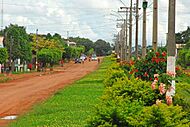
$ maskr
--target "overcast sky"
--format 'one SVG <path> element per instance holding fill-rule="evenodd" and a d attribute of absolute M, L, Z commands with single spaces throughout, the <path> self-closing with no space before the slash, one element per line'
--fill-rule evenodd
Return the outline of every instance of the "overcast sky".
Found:
<path fill-rule="evenodd" d="M 114 38 L 114 34 L 117 34 L 118 30 L 116 27 L 117 19 L 121 17 L 117 12 L 119 7 L 124 6 L 120 0 L 3 0 L 4 11 L 3 20 L 3 25 L 4 27 L 10 24 L 10 23 L 15 24 L 22 25 L 26 26 L 27 32 L 30 33 L 35 33 L 37 28 L 41 34 L 52 33 L 50 34 L 58 33 L 62 35 L 65 39 L 67 36 L 67 31 L 69 31 L 69 36 L 76 36 L 85 37 L 89 38 L 94 41 L 101 38 L 112 43 L 112 39 Z M 189 7 L 190 5 L 190 1 L 186 0 L 176 0 L 177 4 L 176 28 L 176 32 L 184 30 L 190 25 L 190 11 Z M 159 44 L 165 44 L 167 30 L 168 2 L 170 0 L 159 0 L 159 35 Z M 148 44 L 151 44 L 152 36 L 152 0 L 148 0 L 147 21 L 147 40 Z M 139 25 L 139 42 L 141 45 L 141 38 L 142 22 L 142 18 L 140 18 Z M 125 5 L 128 6 L 130 5 L 129 0 L 122 0 Z M 142 5 L 142 0 L 139 0 L 140 8 Z M 133 28 L 133 32 L 135 32 L 135 25 Z M 139 13 L 142 14 L 142 8 Z M 133 0 L 135 4 L 136 0 Z M 134 38 L 135 33 L 132 37 Z"/>

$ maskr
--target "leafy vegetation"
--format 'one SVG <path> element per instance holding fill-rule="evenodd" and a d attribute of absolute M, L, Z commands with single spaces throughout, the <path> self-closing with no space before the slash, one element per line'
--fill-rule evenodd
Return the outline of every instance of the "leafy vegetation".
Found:
<path fill-rule="evenodd" d="M 8 52 L 6 48 L 0 48 L 0 64 L 1 64 L 5 63 L 8 57 Z"/>
<path fill-rule="evenodd" d="M 112 47 L 111 49 L 110 43 L 107 42 L 101 39 L 97 40 L 94 44 L 95 45 L 94 48 L 95 51 L 98 56 L 104 56 L 112 54 L 111 53 Z"/>
<path fill-rule="evenodd" d="M 51 64 L 50 65 L 52 68 L 55 63 L 58 63 L 59 60 L 61 60 L 62 56 L 62 54 L 60 50 L 58 49 L 47 49 L 43 48 L 45 49 L 40 50 L 37 55 L 38 61 L 44 64 L 44 68 L 45 66 L 46 68 L 47 64 Z"/>
<path fill-rule="evenodd" d="M 190 49 L 189 51 L 190 47 L 190 41 L 187 43 L 186 44 L 183 49 L 180 50 L 178 55 L 177 62 L 178 64 L 184 68 L 188 68 L 190 64 Z"/>
<path fill-rule="evenodd" d="M 5 46 L 7 49 L 9 54 L 12 54 L 9 56 L 13 61 L 17 59 L 21 59 L 21 62 L 28 61 L 26 62 L 31 61 L 32 58 L 31 45 L 29 42 L 29 37 L 27 33 L 26 34 L 26 30 L 25 27 L 20 26 L 11 24 L 9 26 L 5 28 L 4 33 L 5 33 L 5 37 L 6 37 L 4 42 Z"/>
<path fill-rule="evenodd" d="M 176 33 L 176 43 L 181 44 L 186 44 L 190 39 L 190 27 L 187 27 L 187 30 L 186 30 Z"/>
<path fill-rule="evenodd" d="M 181 126 L 187 127 L 190 125 L 188 97 L 189 97 L 189 85 L 179 81 L 183 79 L 178 78 L 178 84 L 176 85 L 177 93 L 174 98 L 174 102 L 171 106 L 166 105 L 158 89 L 152 90 L 151 86 L 151 82 L 146 82 L 132 76 L 129 76 L 129 72 L 125 71 L 122 71 L 123 67 L 118 66 L 120 65 L 116 65 L 111 67 L 108 71 L 107 75 L 107 79 L 105 80 L 105 84 L 106 88 L 104 94 L 101 98 L 101 103 L 96 107 L 96 111 L 89 120 L 88 126 L 92 127 L 100 126 L 104 127 L 123 126 L 128 126 L 132 127 L 139 126 L 145 127 L 150 126 L 150 127 L 155 126 L 172 126 L 170 127 Z M 110 81 L 111 77 L 115 78 Z M 133 63 L 132 66 L 133 68 Z"/>

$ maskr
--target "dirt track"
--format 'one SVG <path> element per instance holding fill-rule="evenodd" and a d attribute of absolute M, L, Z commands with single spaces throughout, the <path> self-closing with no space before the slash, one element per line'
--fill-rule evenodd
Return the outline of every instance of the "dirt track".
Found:
<path fill-rule="evenodd" d="M 33 74 L 23 75 L 23 78 L 20 78 L 16 80 L 6 83 L 1 83 L 0 86 L 0 118 L 7 116 L 12 115 L 19 115 L 27 111 L 31 108 L 31 106 L 38 102 L 42 101 L 51 95 L 56 91 L 61 88 L 79 79 L 89 73 L 93 71 L 98 67 L 98 63 L 96 61 L 90 62 L 87 61 L 83 64 L 69 64 L 62 68 L 57 68 L 59 72 L 51 74 L 42 75 L 38 73 Z M 8 124 L 11 121 L 6 120 L 2 120 L 0 119 L 0 126 L 4 126 Z"/>

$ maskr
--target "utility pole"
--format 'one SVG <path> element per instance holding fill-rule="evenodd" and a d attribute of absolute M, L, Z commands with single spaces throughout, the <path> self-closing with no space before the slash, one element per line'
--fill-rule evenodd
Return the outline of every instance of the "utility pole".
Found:
<path fill-rule="evenodd" d="M 38 62 L 37 58 L 38 48 L 38 29 L 36 29 L 36 69 L 38 72 Z"/>
<path fill-rule="evenodd" d="M 158 0 L 153 0 L 153 32 L 152 45 L 155 52 L 157 49 L 157 45 L 158 31 Z"/>
<path fill-rule="evenodd" d="M 175 67 L 176 57 L 175 59 L 176 53 L 176 48 L 175 31 L 175 14 L 176 8 L 175 10 L 176 6 L 176 0 L 169 0 L 169 8 L 168 17 L 169 15 L 168 20 L 168 35 L 167 50 L 168 54 L 167 61 L 167 73 L 171 73 L 175 78 Z M 172 90 L 166 93 L 166 97 L 167 95 L 169 96 L 170 94 L 170 98 L 172 96 L 174 96 L 175 92 L 175 80 L 172 80 L 172 84 L 171 86 Z"/>
<path fill-rule="evenodd" d="M 131 57 L 132 43 L 132 0 L 131 0 L 130 7 L 130 12 L 129 25 L 129 52 L 127 61 L 129 61 Z"/>
<path fill-rule="evenodd" d="M 120 13 L 126 13 L 126 19 L 122 19 L 124 20 L 124 24 L 125 24 L 123 28 L 124 30 L 125 35 L 124 33 L 125 40 L 124 45 L 124 60 L 127 60 L 127 56 L 128 44 L 128 11 L 129 13 L 128 9 L 130 8 L 126 7 L 120 7 L 120 9 L 127 9 L 124 11 L 117 11 Z"/>
<path fill-rule="evenodd" d="M 139 13 L 139 6 L 138 8 L 139 4 L 139 0 L 136 0 L 136 32 L 135 45 L 135 50 L 136 58 L 138 58 L 138 27 Z"/>
<path fill-rule="evenodd" d="M 143 39 L 142 46 L 142 58 L 145 58 L 146 54 L 146 10 L 148 2 L 145 0 L 143 2 L 143 36 L 142 41 Z"/>
<path fill-rule="evenodd" d="M 10 72 L 13 72 L 14 71 L 14 67 L 12 57 L 12 53 L 13 43 L 14 41 L 12 36 L 10 36 L 10 49 L 9 53 L 10 51 L 9 62 L 10 66 L 9 64 L 10 68 Z"/>
<path fill-rule="evenodd" d="M 125 57 L 125 60 L 127 60 L 128 50 L 128 8 L 125 9 L 127 9 L 126 12 L 126 18 L 125 23 L 126 21 L 125 27 L 125 31 L 126 35 L 125 33 L 126 39 L 125 37 L 126 41 L 125 44 L 126 42 L 125 50 L 125 55 L 126 53 Z"/>
<path fill-rule="evenodd" d="M 67 31 L 67 40 L 69 40 L 69 31 Z"/>

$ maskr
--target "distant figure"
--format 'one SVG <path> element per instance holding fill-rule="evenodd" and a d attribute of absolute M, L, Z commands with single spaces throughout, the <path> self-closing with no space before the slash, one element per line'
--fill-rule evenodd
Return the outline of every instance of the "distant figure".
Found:
<path fill-rule="evenodd" d="M 61 67 L 63 67 L 64 61 L 65 60 L 61 60 Z"/>
<path fill-rule="evenodd" d="M 28 68 L 31 72 L 32 68 L 32 64 L 30 62 L 28 65 Z"/>
<path fill-rule="evenodd" d="M 83 56 L 82 58 L 82 64 L 84 64 L 84 62 L 85 58 Z"/>
<path fill-rule="evenodd" d="M 98 65 L 100 62 L 100 58 L 98 58 Z"/>
<path fill-rule="evenodd" d="M 91 60 L 91 56 L 89 56 L 89 63 Z"/>

